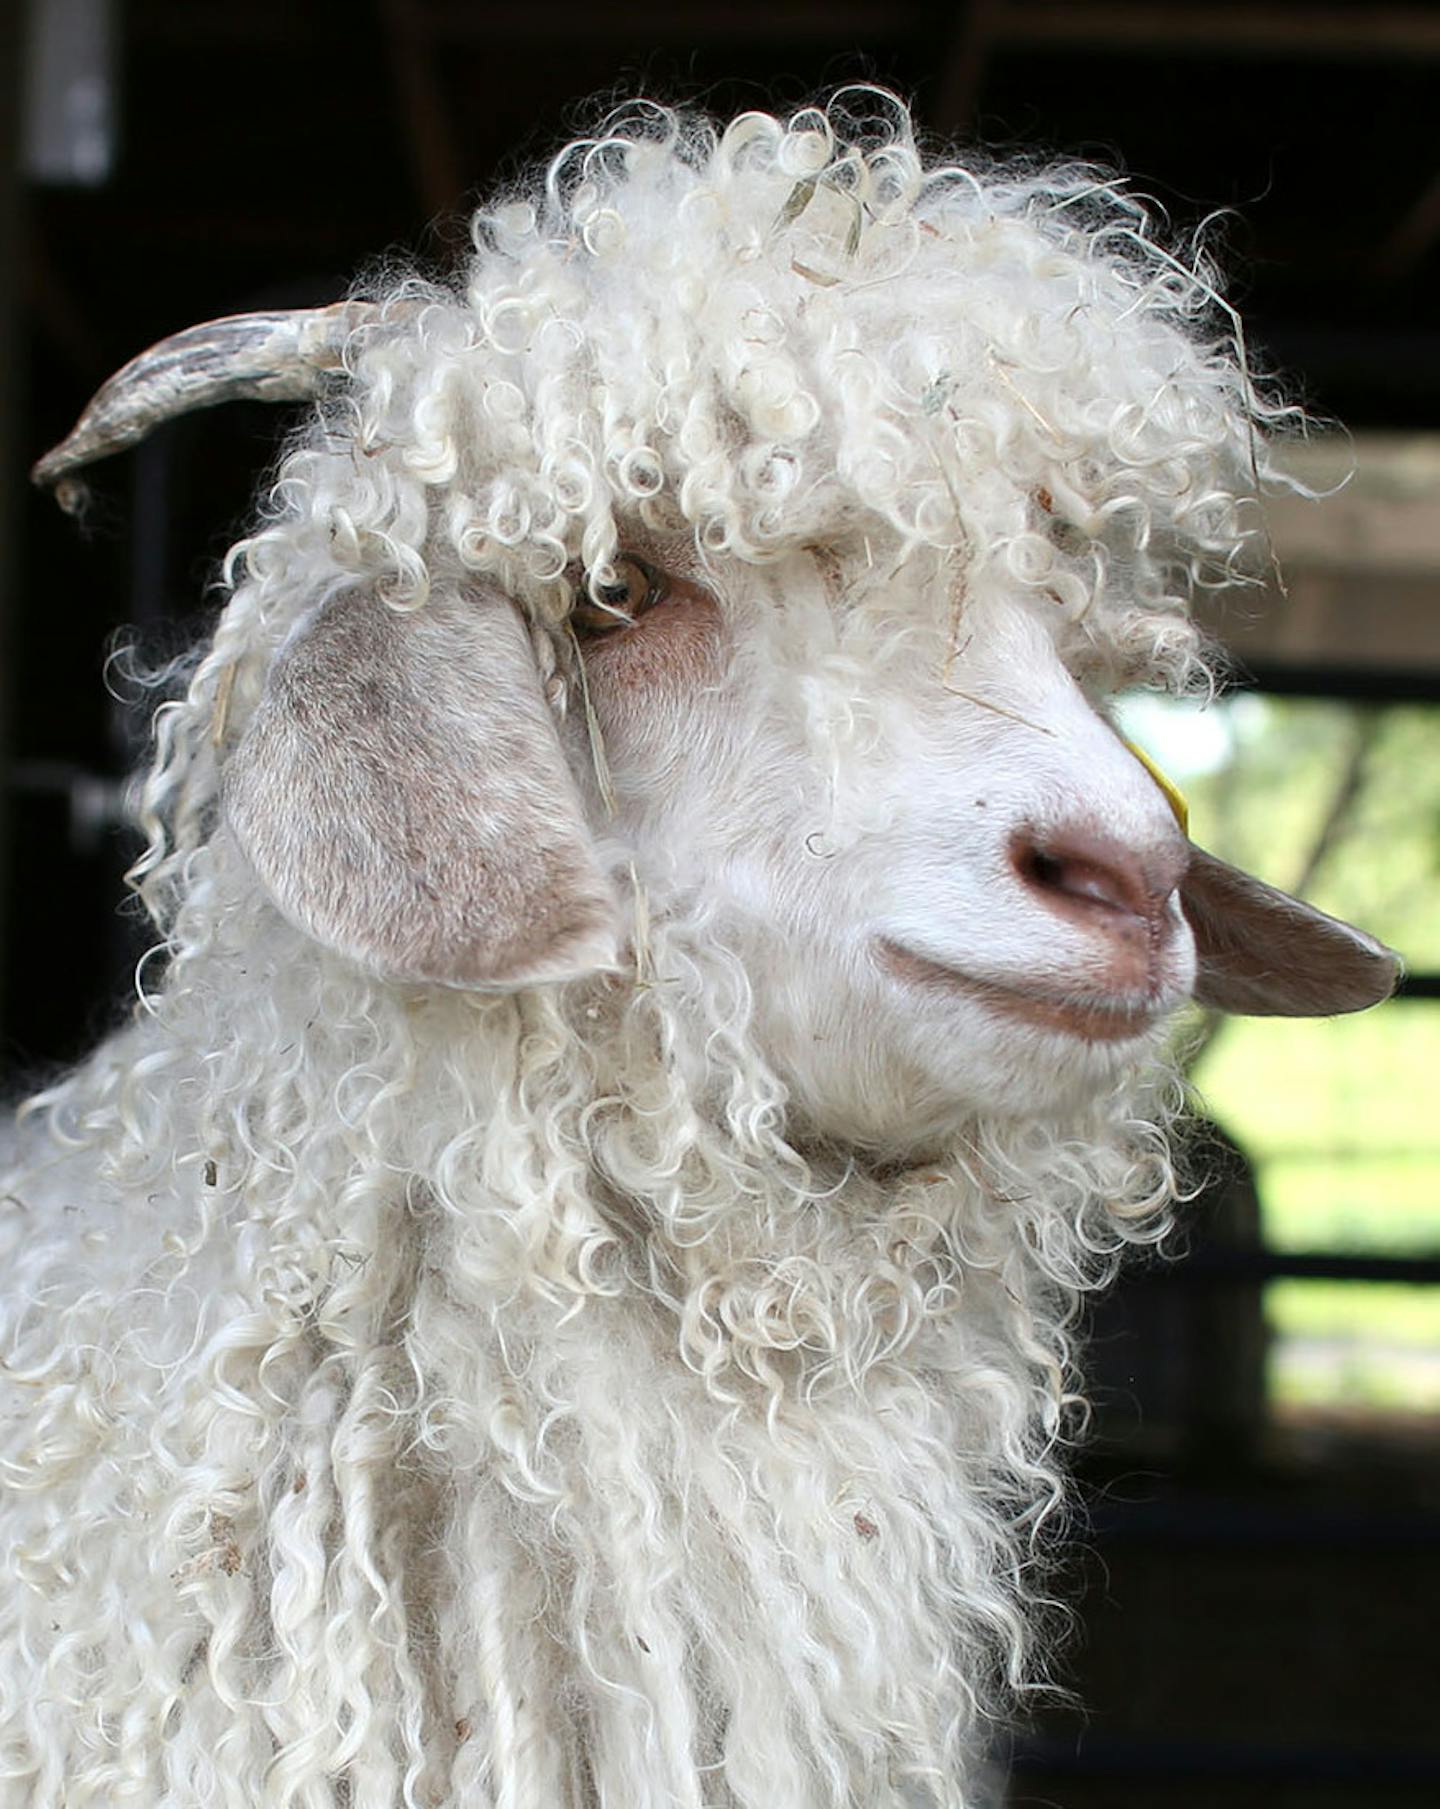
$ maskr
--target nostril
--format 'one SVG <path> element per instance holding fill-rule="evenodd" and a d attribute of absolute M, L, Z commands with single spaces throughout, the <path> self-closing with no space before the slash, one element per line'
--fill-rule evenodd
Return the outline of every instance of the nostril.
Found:
<path fill-rule="evenodd" d="M 1034 890 L 1062 892 L 1069 890 L 1065 861 L 1034 845 L 1015 848 L 1013 863 L 1022 880 Z"/>
<path fill-rule="evenodd" d="M 1053 909 L 1084 914 L 1116 913 L 1153 922 L 1158 919 L 1184 872 L 1184 851 L 1166 846 L 1139 851 L 1097 832 L 1074 827 L 1056 832 L 1019 831 L 1011 843 L 1011 863 L 1021 881 Z"/>

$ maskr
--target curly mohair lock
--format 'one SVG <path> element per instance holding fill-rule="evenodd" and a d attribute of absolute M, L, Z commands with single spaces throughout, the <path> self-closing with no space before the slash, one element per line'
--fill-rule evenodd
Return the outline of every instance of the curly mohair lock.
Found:
<path fill-rule="evenodd" d="M 1035 1674 L 1031 1580 L 1054 1517 L 1074 1304 L 1128 1242 L 1156 1236 L 1171 1189 L 1163 1085 L 1035 1122 L 981 1116 L 932 1160 L 894 1173 L 789 1138 L 783 1088 L 750 1036 L 750 980 L 699 900 L 655 901 L 646 958 L 665 984 L 583 983 L 494 997 L 394 985 L 314 946 L 279 918 L 217 822 L 220 774 L 277 650 L 316 602 L 363 583 L 416 610 L 437 583 L 483 574 L 526 608 L 538 645 L 557 644 L 580 582 L 602 598 L 627 527 L 691 531 L 704 557 L 754 564 L 839 541 L 951 560 L 961 593 L 997 570 L 1065 615 L 1075 667 L 1179 686 L 1200 668 L 1184 596 L 1233 573 L 1254 530 L 1255 423 L 1280 412 L 1255 394 L 1204 269 L 1176 259 L 1125 191 L 1075 166 L 1027 171 L 928 162 L 900 103 L 862 90 L 786 121 L 751 113 L 727 126 L 642 104 L 560 155 L 535 190 L 477 215 L 473 263 L 455 286 L 400 281 L 350 343 L 347 375 L 287 455 L 256 530 L 232 554 L 233 596 L 181 699 L 163 707 L 141 811 L 152 840 L 136 872 L 170 959 L 136 1021 L 41 1102 L 0 1226 L 9 1280 L 3 1314 L 8 1587 L 0 1596 L 0 1792 L 25 1805 L 559 1809 L 871 1809 L 972 1804 L 989 1721 Z"/>
<path fill-rule="evenodd" d="M 1264 538 L 1259 490 L 1274 475 L 1261 431 L 1296 426 L 1300 413 L 1252 381 L 1239 326 L 1199 245 L 1172 248 L 1127 185 L 1087 166 L 927 160 L 896 97 L 862 87 L 785 120 L 751 112 L 728 124 L 639 102 L 559 153 L 534 189 L 475 214 L 473 262 L 453 285 L 403 278 L 374 293 L 380 312 L 353 331 L 342 390 L 284 460 L 262 521 L 226 562 L 237 589 L 192 694 L 192 707 L 238 730 L 274 651 L 317 596 L 374 581 L 397 608 L 421 606 L 434 580 L 467 573 L 493 578 L 553 633 L 573 605 L 578 569 L 596 595 L 609 583 L 623 519 L 662 531 L 688 525 L 706 553 L 765 562 L 809 543 L 884 535 L 890 559 L 922 546 L 947 553 L 963 589 L 995 573 L 1054 602 L 1074 624 L 1070 662 L 1104 684 L 1203 685 L 1206 667 L 1187 609 L 1194 587 L 1247 581 Z M 153 813 L 147 873 L 175 851 Z M 193 773 L 187 795 L 210 791 L 214 774 Z M 151 882 L 146 901 L 163 916 L 162 884 Z"/>
<path fill-rule="evenodd" d="M 1256 419 L 1273 423 L 1292 412 L 1258 394 L 1236 349 L 1237 326 L 1197 248 L 1182 262 L 1128 189 L 1086 166 L 988 168 L 926 161 L 899 102 L 863 89 L 784 121 L 754 112 L 727 125 L 638 104 L 557 156 L 536 192 L 477 213 L 475 257 L 460 284 L 392 283 L 381 318 L 356 329 L 343 398 L 285 464 L 274 498 L 278 519 L 242 549 L 253 584 L 290 591 L 295 569 L 382 578 L 397 605 L 419 604 L 437 570 L 491 574 L 552 622 L 570 606 L 575 561 L 602 585 L 617 547 L 617 514 L 664 528 L 687 522 L 705 549 L 757 562 L 847 530 L 891 529 L 900 545 L 953 549 L 974 578 L 992 561 L 1019 583 L 1052 593 L 1078 617 L 1109 591 L 1169 619 L 1196 583 L 1227 582 L 1258 527 Z M 1153 650 L 1160 674 L 1184 673 L 1186 654 L 1165 644 L 1168 620 Z"/>

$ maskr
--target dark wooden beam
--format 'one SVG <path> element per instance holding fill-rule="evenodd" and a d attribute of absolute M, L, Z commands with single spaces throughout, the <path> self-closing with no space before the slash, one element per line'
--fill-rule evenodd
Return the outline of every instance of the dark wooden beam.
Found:
<path fill-rule="evenodd" d="M 915 35 L 928 24 L 932 10 L 914 0 L 834 0 L 832 5 L 809 0 L 721 0 L 705 6 L 675 6 L 671 0 L 641 0 L 619 7 L 598 6 L 583 0 L 546 0 L 494 9 L 478 9 L 468 0 L 424 0 L 424 9 L 436 40 L 472 44 L 534 42 L 550 43 L 559 55 L 566 44 L 640 43 L 700 48 L 785 43 L 856 48 Z"/>
<path fill-rule="evenodd" d="M 466 183 L 445 96 L 436 72 L 434 29 L 429 9 L 416 0 L 379 0 L 379 14 L 388 40 L 389 56 L 416 188 L 425 214 L 433 219 L 457 207 Z"/>
<path fill-rule="evenodd" d="M 1382 245 L 1376 258 L 1375 273 L 1377 277 L 1390 282 L 1402 281 L 1421 262 L 1440 238 L 1440 174 L 1437 174 L 1399 221 Z"/>
<path fill-rule="evenodd" d="M 1007 7 L 1006 0 L 970 0 L 970 4 L 955 7 L 955 20 L 942 63 L 932 105 L 926 110 L 931 124 L 943 135 L 954 137 L 968 134 L 974 126 L 986 63 Z"/>
<path fill-rule="evenodd" d="M 1011 0 L 996 28 L 996 41 L 1007 46 L 1048 46 L 1087 50 L 1210 54 L 1230 58 L 1265 56 L 1334 60 L 1356 58 L 1385 60 L 1440 57 L 1440 14 L 1429 6 L 1385 4 L 1353 8 L 1334 5 L 1265 5 L 1246 9 L 1198 0 L 1137 0 L 1071 4 L 1069 0 Z"/>
<path fill-rule="evenodd" d="M 481 46 L 517 42 L 547 45 L 559 59 L 566 44 L 661 44 L 692 47 L 764 45 L 780 42 L 856 48 L 917 34 L 928 24 L 934 11 L 919 0 L 832 0 L 735 0 L 696 7 L 677 6 L 664 0 L 639 0 L 623 6 L 592 5 L 583 0 L 534 0 L 534 4 L 483 6 L 472 0 L 422 0 L 423 27 L 435 42 Z M 135 0 L 131 28 L 136 40 L 210 49 L 234 44 L 315 45 L 334 33 L 335 21 L 330 9 L 310 9 L 291 0 L 251 0 L 243 7 L 218 6 L 207 0 Z"/>
<path fill-rule="evenodd" d="M 18 419 L 21 402 L 20 264 L 24 232 L 20 170 L 23 65 L 22 8 L 0 5 L 0 942 L 8 931 L 8 904 L 16 868 L 8 781 L 12 752 L 11 716 L 12 652 L 16 640 L 13 621 L 19 590 L 16 533 L 26 483 Z M 6 999 L 0 995 L 0 1022 L 7 1043 L 12 1029 L 5 1018 Z"/>

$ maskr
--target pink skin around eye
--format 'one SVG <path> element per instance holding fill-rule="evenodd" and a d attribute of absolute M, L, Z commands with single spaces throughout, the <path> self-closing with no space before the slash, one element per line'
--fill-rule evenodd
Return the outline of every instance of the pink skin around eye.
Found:
<path fill-rule="evenodd" d="M 682 696 L 720 675 L 721 613 L 713 597 L 698 586 L 682 578 L 669 577 L 664 597 L 629 626 L 586 637 L 582 643 L 587 672 L 598 708 L 602 700 L 632 700 L 640 691 L 652 699 Z"/>

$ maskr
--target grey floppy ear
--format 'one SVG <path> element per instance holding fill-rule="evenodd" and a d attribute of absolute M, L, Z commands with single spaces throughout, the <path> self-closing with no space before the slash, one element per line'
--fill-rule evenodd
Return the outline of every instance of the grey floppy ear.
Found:
<path fill-rule="evenodd" d="M 1198 972 L 1193 996 L 1201 1003 L 1245 1015 L 1325 1016 L 1361 1010 L 1388 998 L 1400 978 L 1400 958 L 1373 938 L 1197 848 L 1192 848 L 1189 870 L 1180 887 L 1181 901 L 1195 936 Z"/>
<path fill-rule="evenodd" d="M 418 612 L 399 614 L 368 591 L 346 592 L 323 605 L 280 652 L 253 717 L 225 768 L 223 807 L 238 841 L 284 915 L 321 943 L 390 978 L 463 987 L 505 989 L 571 978 L 616 965 L 618 918 L 540 682 L 528 632 L 514 604 L 492 587 L 434 594 Z"/>

